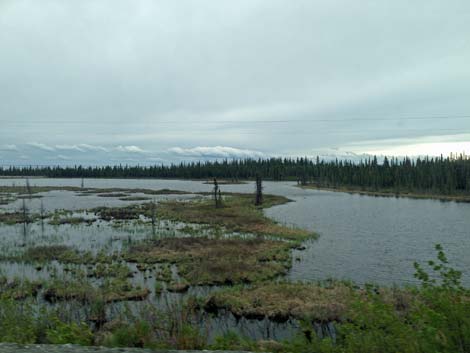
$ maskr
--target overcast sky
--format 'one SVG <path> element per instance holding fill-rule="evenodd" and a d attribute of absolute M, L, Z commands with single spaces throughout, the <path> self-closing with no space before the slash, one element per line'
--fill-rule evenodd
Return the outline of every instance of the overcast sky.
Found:
<path fill-rule="evenodd" d="M 339 155 L 353 158 L 354 154 L 371 153 L 395 155 L 435 154 L 465 151 L 470 154 L 470 1 L 466 0 L 360 0 L 282 0 L 213 0 L 209 1 L 109 0 L 0 0 L 0 164 L 33 164 L 164 163 L 190 159 L 283 156 Z"/>

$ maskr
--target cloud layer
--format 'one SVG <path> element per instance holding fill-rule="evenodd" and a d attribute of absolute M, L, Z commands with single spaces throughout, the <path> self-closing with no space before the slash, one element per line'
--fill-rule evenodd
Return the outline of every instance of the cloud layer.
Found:
<path fill-rule="evenodd" d="M 467 148 L 467 145 L 438 145 L 443 142 L 458 142 L 461 134 L 470 133 L 470 1 L 419 0 L 311 1 L 257 0 L 180 2 L 168 0 L 130 2 L 126 0 L 79 1 L 65 0 L 2 0 L 0 4 L 0 155 L 2 164 L 101 163 L 164 161 L 204 158 L 238 158 L 247 156 L 310 155 L 315 151 L 351 151 L 358 154 L 374 151 L 414 153 L 416 141 L 431 138 L 438 148 Z M 425 146 L 431 153 L 435 147 Z"/>
<path fill-rule="evenodd" d="M 185 157 L 208 158 L 236 158 L 240 159 L 249 158 L 263 158 L 267 156 L 267 155 L 261 152 L 257 151 L 236 148 L 223 146 L 207 147 L 201 147 L 187 148 L 182 148 L 178 147 L 170 148 L 168 152 L 181 156 Z"/>

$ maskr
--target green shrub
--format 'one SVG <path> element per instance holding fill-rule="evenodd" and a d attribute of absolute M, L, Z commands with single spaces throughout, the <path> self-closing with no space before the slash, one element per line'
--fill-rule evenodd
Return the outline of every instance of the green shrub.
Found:
<path fill-rule="evenodd" d="M 112 347 L 137 347 L 141 348 L 153 346 L 153 336 L 151 330 L 151 328 L 147 322 L 139 321 L 133 324 L 122 324 L 117 326 L 106 338 L 103 343 L 105 346 Z"/>
<path fill-rule="evenodd" d="M 91 345 L 93 342 L 93 334 L 88 326 L 84 323 L 65 323 L 56 318 L 52 322 L 52 327 L 46 330 L 46 339 L 48 343 L 55 344 L 68 344 Z"/>
<path fill-rule="evenodd" d="M 32 306 L 27 302 L 17 302 L 11 299 L 0 299 L 0 342 L 32 343 L 34 343 L 38 335 L 36 322 L 34 318 Z"/>

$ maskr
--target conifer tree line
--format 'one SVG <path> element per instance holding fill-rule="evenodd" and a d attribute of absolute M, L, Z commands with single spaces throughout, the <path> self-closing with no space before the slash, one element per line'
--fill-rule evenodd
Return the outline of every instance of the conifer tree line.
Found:
<path fill-rule="evenodd" d="M 305 158 L 287 158 L 253 159 L 194 162 L 166 165 L 144 166 L 129 166 L 125 165 L 85 167 L 81 166 L 65 167 L 8 167 L 0 168 L 0 176 L 41 176 L 53 178 L 173 178 L 196 179 L 210 179 L 214 178 L 235 180 L 254 179 L 259 175 L 265 180 L 285 181 L 292 180 L 304 184 L 312 183 L 324 187 L 353 187 L 368 190 L 386 190 L 395 192 L 414 191 L 442 194 L 451 194 L 470 193 L 470 160 L 464 156 L 456 158 L 443 157 L 410 159 L 384 158 L 383 162 L 378 162 L 376 156 L 358 162 L 341 160 L 329 161 Z"/>

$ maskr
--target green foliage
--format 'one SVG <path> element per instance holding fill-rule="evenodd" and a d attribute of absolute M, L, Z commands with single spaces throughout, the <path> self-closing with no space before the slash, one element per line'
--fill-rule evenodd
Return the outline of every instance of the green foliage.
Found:
<path fill-rule="evenodd" d="M 426 288 L 421 291 L 422 301 L 409 318 L 414 324 L 417 329 L 418 339 L 423 347 L 422 351 L 455 352 L 470 352 L 470 298 L 468 293 L 463 293 L 441 287 L 436 287 L 432 288 Z"/>
<path fill-rule="evenodd" d="M 350 316 L 348 322 L 338 325 L 339 336 L 337 344 L 337 348 L 341 347 L 341 352 L 446 352 L 450 353 L 461 352 L 470 352 L 470 293 L 460 285 L 461 272 L 454 269 L 449 265 L 448 260 L 441 245 L 437 244 L 435 248 L 437 252 L 437 260 L 427 262 L 433 272 L 432 276 L 427 273 L 420 264 L 415 263 L 416 272 L 415 276 L 420 279 L 423 285 L 421 289 L 408 289 L 408 295 L 412 295 L 404 308 L 397 308 L 397 302 L 387 302 L 382 295 L 369 291 L 365 300 L 356 300 L 350 309 Z"/>
<path fill-rule="evenodd" d="M 143 348 L 152 346 L 153 338 L 150 325 L 147 322 L 139 321 L 133 324 L 122 324 L 117 327 L 109 336 L 107 336 L 103 344 L 109 347 L 138 347 Z"/>
<path fill-rule="evenodd" d="M 278 350 L 278 352 L 287 353 L 295 353 L 299 352 L 306 353 L 333 353 L 337 352 L 346 353 L 342 348 L 334 344 L 331 338 L 320 339 L 315 336 L 309 339 L 303 335 L 299 335 L 292 340 L 283 342 L 283 346 L 281 350 Z"/>
<path fill-rule="evenodd" d="M 35 304 L 28 301 L 21 302 L 4 298 L 0 300 L 0 342 L 33 343 L 45 343 L 62 344 L 69 343 L 85 345 L 89 345 L 93 343 L 93 335 L 89 326 L 84 323 L 68 323 L 61 321 L 56 314 L 47 312 L 46 310 L 35 310 Z"/>
<path fill-rule="evenodd" d="M 246 338 L 240 336 L 236 333 L 232 331 L 229 331 L 222 335 L 223 336 L 218 336 L 214 339 L 214 343 L 210 347 L 210 349 L 217 350 L 237 350 L 250 351 L 256 349 L 256 342 Z"/>
<path fill-rule="evenodd" d="M 421 281 L 423 287 L 439 286 L 444 289 L 463 290 L 461 283 L 461 279 L 462 273 L 449 266 L 447 257 L 441 244 L 436 244 L 435 248 L 437 252 L 437 262 L 433 261 L 428 261 L 428 264 L 434 274 L 433 276 L 426 272 L 420 264 L 415 261 L 414 265 L 416 271 L 415 277 Z M 437 282 L 439 278 L 440 283 Z"/>
<path fill-rule="evenodd" d="M 61 321 L 57 318 L 55 318 L 52 323 L 52 327 L 46 330 L 46 338 L 49 343 L 54 344 L 68 344 L 91 345 L 93 342 L 93 334 L 89 326 L 85 323 L 65 323 Z"/>
<path fill-rule="evenodd" d="M 168 303 L 168 308 L 163 311 L 150 304 L 141 307 L 140 313 L 125 306 L 118 319 L 105 323 L 107 302 L 117 300 L 119 296 L 105 297 L 87 296 L 88 322 L 81 322 L 71 318 L 79 316 L 39 304 L 32 295 L 22 295 L 32 292 L 33 284 L 22 284 L 15 280 L 0 279 L 0 342 L 71 344 L 90 345 L 94 343 L 115 347 L 138 347 L 155 348 L 241 350 L 280 353 L 377 353 L 427 353 L 431 352 L 448 353 L 470 353 L 470 291 L 461 285 L 461 272 L 452 268 L 442 246 L 438 244 L 436 248 L 436 260 L 428 262 L 426 267 L 415 263 L 416 277 L 422 281 L 422 286 L 417 288 L 386 288 L 368 285 L 361 289 L 332 283 L 323 286 L 312 284 L 273 282 L 261 283 L 251 287 L 242 286 L 219 292 L 218 298 L 230 303 L 223 308 L 241 316 L 248 311 L 258 317 L 296 318 L 303 321 L 297 337 L 285 342 L 265 341 L 254 341 L 231 332 L 216 338 L 209 345 L 208 332 L 204 330 L 200 309 L 208 303 L 207 299 Z M 126 278 L 127 269 L 120 266 L 103 266 L 102 273 L 114 272 L 118 275 L 102 282 L 107 295 L 125 292 L 132 289 Z M 79 288 L 83 291 L 90 290 L 79 281 L 73 286 L 68 282 L 62 281 L 62 287 L 54 288 L 53 294 L 59 297 L 80 299 L 76 292 Z M 333 322 L 337 332 L 330 337 L 322 338 L 314 332 L 319 323 Z M 91 316 L 95 322 L 102 317 L 102 326 L 93 326 Z M 212 308 L 220 306 L 218 302 L 210 301 Z M 50 291 L 52 286 L 45 286 L 45 292 Z"/>
<path fill-rule="evenodd" d="M 400 315 L 392 305 L 385 303 L 376 295 L 372 294 L 368 294 L 368 301 L 356 301 L 351 308 L 351 317 L 350 321 L 339 326 L 338 330 L 339 332 L 338 344 L 343 347 L 346 352 L 356 352 L 371 353 L 380 352 L 384 353 L 391 352 L 419 352 L 413 327 L 405 323 Z"/>
<path fill-rule="evenodd" d="M 0 342 L 34 343 L 38 334 L 35 320 L 33 318 L 33 310 L 31 305 L 27 302 L 19 303 L 11 299 L 0 299 Z"/>
<path fill-rule="evenodd" d="M 176 336 L 175 335 L 176 341 L 176 349 L 203 349 L 207 344 L 207 339 L 205 335 L 201 334 L 199 327 L 195 327 L 188 323 L 184 323 L 181 327 Z"/>

